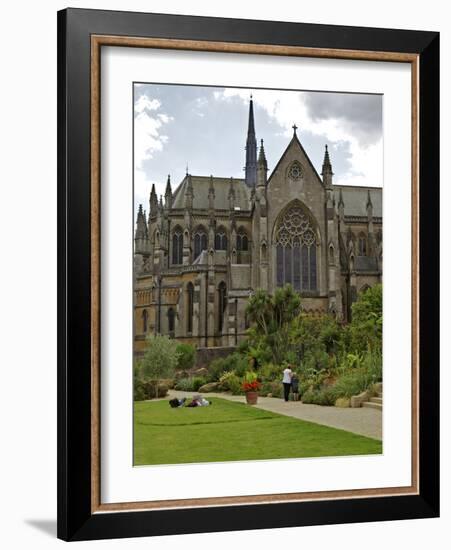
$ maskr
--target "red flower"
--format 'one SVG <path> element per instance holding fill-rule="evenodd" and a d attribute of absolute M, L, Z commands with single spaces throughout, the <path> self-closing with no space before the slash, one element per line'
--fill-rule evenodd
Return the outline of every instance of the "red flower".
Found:
<path fill-rule="evenodd" d="M 256 392 L 260 389 L 261 385 L 261 383 L 257 380 L 255 380 L 251 382 L 243 382 L 242 387 L 245 393 L 250 392 Z"/>

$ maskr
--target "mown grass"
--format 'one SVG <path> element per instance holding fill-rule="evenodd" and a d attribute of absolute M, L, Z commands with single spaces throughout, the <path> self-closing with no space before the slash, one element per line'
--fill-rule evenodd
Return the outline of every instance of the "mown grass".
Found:
<path fill-rule="evenodd" d="M 136 402 L 134 406 L 134 464 L 139 465 L 234 461 L 268 459 L 378 454 L 382 452 L 382 442 L 345 431 L 254 408 L 242 403 L 238 403 L 216 398 L 212 406 L 206 407 L 171 409 L 167 401 Z"/>

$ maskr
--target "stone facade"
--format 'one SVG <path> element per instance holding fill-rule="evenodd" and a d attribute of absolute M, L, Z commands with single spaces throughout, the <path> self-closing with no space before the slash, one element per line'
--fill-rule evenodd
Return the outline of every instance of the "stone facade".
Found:
<path fill-rule="evenodd" d="M 135 285 L 134 292 L 135 350 L 138 354 L 144 347 L 145 336 L 150 333 L 166 334 L 199 347 L 234 347 L 244 335 L 247 325 L 245 310 L 248 298 L 255 289 L 262 288 L 272 293 L 279 286 L 289 283 L 301 293 L 303 309 L 314 314 L 331 313 L 344 323 L 350 319 L 350 307 L 360 291 L 382 280 L 382 188 L 334 186 L 332 168 L 327 145 L 320 177 L 297 136 L 295 125 L 292 139 L 269 177 L 263 141 L 257 154 L 252 98 L 250 103 L 244 179 L 186 175 L 174 193 L 168 176 L 164 202 L 158 199 L 153 185 L 150 196 L 148 217 L 140 204 L 136 222 L 135 243 Z"/>

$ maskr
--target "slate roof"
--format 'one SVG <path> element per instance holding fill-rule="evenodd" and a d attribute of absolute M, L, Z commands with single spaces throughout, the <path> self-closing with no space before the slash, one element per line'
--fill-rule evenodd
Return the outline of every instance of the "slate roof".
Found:
<path fill-rule="evenodd" d="M 382 217 L 382 189 L 374 187 L 340 186 L 333 185 L 337 207 L 341 189 L 345 210 L 345 216 L 367 217 L 366 207 L 369 189 L 373 208 L 373 217 Z M 208 196 L 210 184 L 210 177 L 192 175 L 191 179 L 193 190 L 193 208 L 208 210 L 209 206 Z M 230 178 L 213 177 L 213 182 L 215 193 L 214 205 L 216 210 L 228 209 L 229 202 L 228 197 L 230 186 Z M 251 209 L 251 190 L 246 184 L 244 179 L 238 178 L 233 178 L 233 186 L 235 194 L 234 204 L 242 210 L 247 211 Z M 173 208 L 183 209 L 185 205 L 185 196 L 189 177 L 185 177 L 174 193 Z"/>
<path fill-rule="evenodd" d="M 378 270 L 377 262 L 375 257 L 363 256 L 356 256 L 354 262 L 354 266 L 356 270 L 360 272 L 364 271 L 368 271 L 372 272 Z"/>
<path fill-rule="evenodd" d="M 368 197 L 368 190 L 370 191 L 370 195 L 373 208 L 373 217 L 382 217 L 382 188 L 349 186 L 334 186 L 334 193 L 337 206 L 339 201 L 340 189 L 342 190 L 342 194 L 344 205 L 344 210 L 345 216 L 367 216 L 366 206 Z"/>
<path fill-rule="evenodd" d="M 208 196 L 210 184 L 210 176 L 199 176 L 191 175 L 191 179 L 193 190 L 193 209 L 209 209 L 209 200 Z M 228 196 L 230 188 L 230 178 L 213 177 L 213 182 L 215 194 L 215 199 L 214 203 L 215 209 L 228 209 L 229 205 L 229 201 Z M 251 210 L 251 190 L 245 183 L 244 179 L 233 178 L 233 186 L 235 194 L 234 204 L 242 210 Z M 174 193 L 173 208 L 185 208 L 185 196 L 188 183 L 188 177 L 186 176 L 178 187 Z"/>

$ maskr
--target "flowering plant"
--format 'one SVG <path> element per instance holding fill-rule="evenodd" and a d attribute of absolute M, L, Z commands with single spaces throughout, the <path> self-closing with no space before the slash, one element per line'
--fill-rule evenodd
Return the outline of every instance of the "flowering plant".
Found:
<path fill-rule="evenodd" d="M 253 372 L 247 372 L 245 375 L 242 385 L 242 388 L 244 392 L 256 392 L 260 389 L 261 385 L 257 378 L 257 374 Z"/>

